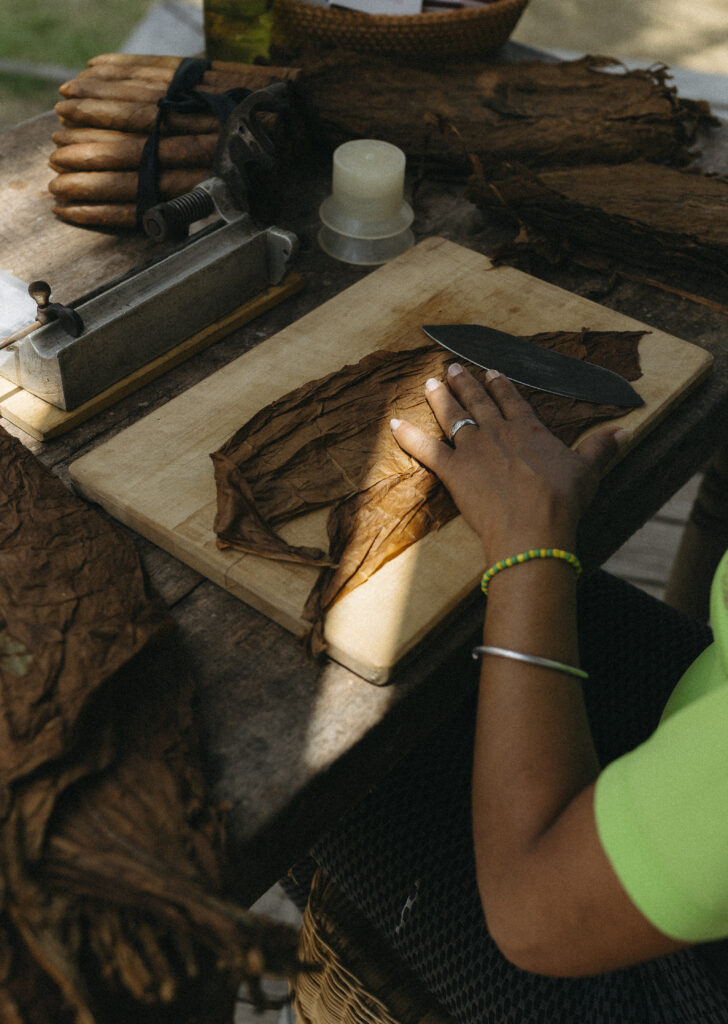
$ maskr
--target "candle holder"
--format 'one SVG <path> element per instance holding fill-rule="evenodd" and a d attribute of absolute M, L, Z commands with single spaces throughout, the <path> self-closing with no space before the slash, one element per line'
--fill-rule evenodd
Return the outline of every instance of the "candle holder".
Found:
<path fill-rule="evenodd" d="M 353 264 L 368 265 L 382 264 L 414 245 L 414 236 L 410 228 L 414 216 L 411 206 L 403 199 L 406 156 L 398 147 L 380 140 L 361 139 L 341 144 L 333 154 L 332 194 L 321 204 L 319 212 L 322 224 L 318 238 L 321 249 L 336 259 Z"/>

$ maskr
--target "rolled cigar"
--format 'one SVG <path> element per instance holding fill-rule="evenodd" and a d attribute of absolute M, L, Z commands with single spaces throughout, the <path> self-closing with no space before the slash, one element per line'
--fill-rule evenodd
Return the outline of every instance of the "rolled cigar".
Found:
<path fill-rule="evenodd" d="M 81 127 L 62 128 L 52 133 L 51 139 L 58 146 L 63 146 L 81 143 L 105 142 L 113 139 L 124 140 L 145 140 L 148 135 L 113 130 Z"/>
<path fill-rule="evenodd" d="M 138 55 L 122 53 L 104 53 L 106 54 L 97 55 L 86 62 L 89 67 L 99 63 L 134 64 L 142 64 L 151 66 L 176 68 L 181 62 L 183 58 L 178 56 L 158 55 Z"/>
<path fill-rule="evenodd" d="M 55 205 L 52 209 L 54 214 L 62 220 L 78 225 L 113 228 L 136 228 L 136 205 L 120 203 L 102 204 L 80 204 L 68 203 Z"/>
<path fill-rule="evenodd" d="M 148 132 L 152 129 L 158 110 L 157 104 L 135 103 L 121 100 L 83 99 L 60 100 L 55 106 L 55 110 L 64 123 L 77 124 L 100 128 L 110 128 L 122 131 L 139 132 Z M 219 131 L 220 125 L 215 115 L 201 114 L 184 114 L 170 113 L 163 123 L 162 130 L 164 134 L 204 134 Z"/>
<path fill-rule="evenodd" d="M 250 67 L 246 74 L 238 73 L 232 73 L 215 70 L 206 72 L 202 80 L 202 86 L 211 88 L 218 86 L 224 91 L 231 88 L 240 87 L 256 90 L 278 82 L 293 80 L 297 76 L 290 73 L 292 69 L 276 69 L 269 67 L 256 67 Z"/>
<path fill-rule="evenodd" d="M 278 69 L 261 66 L 241 65 L 241 70 L 236 72 L 213 70 L 205 71 L 200 84 L 206 87 L 216 85 L 223 91 L 237 87 L 259 88 L 277 81 L 287 80 L 296 77 L 295 69 Z M 104 64 L 97 64 L 79 72 L 75 80 L 93 78 L 108 81 L 140 81 L 167 86 L 173 79 L 174 69 L 128 65 Z"/>
<path fill-rule="evenodd" d="M 114 53 L 109 53 L 96 56 L 87 61 L 87 67 L 94 67 L 100 64 L 126 65 L 176 69 L 184 58 L 176 56 L 142 55 Z M 271 77 L 288 79 L 298 77 L 300 69 L 283 66 L 266 66 L 224 61 L 211 61 L 211 70 L 236 74 L 253 70 L 257 72 L 267 72 Z"/>
<path fill-rule="evenodd" d="M 139 80 L 113 80 L 88 78 L 80 79 L 76 78 L 61 85 L 58 90 L 66 98 L 91 98 L 155 104 L 166 95 L 168 86 L 163 83 L 146 82 Z M 203 81 L 203 88 L 208 92 L 219 94 L 236 87 L 252 88 L 239 80 L 233 81 L 227 77 L 222 84 Z M 252 81 L 252 76 L 248 76 L 248 80 Z"/>
<path fill-rule="evenodd" d="M 135 202 L 138 188 L 138 174 L 132 171 L 103 171 L 101 172 L 72 172 L 60 174 L 49 183 L 49 191 L 59 199 L 74 202 L 100 202 L 104 203 Z M 210 175 L 208 167 L 194 169 L 175 169 L 163 171 L 159 176 L 159 190 L 163 199 L 170 199 L 188 192 Z"/>
<path fill-rule="evenodd" d="M 83 141 L 64 145 L 52 152 L 49 163 L 52 168 L 60 172 L 75 171 L 95 171 L 137 169 L 140 165 L 146 136 L 123 137 L 123 133 L 117 133 L 121 137 L 99 141 Z M 216 134 L 204 135 L 176 136 L 161 138 L 158 149 L 159 166 L 166 168 L 190 167 L 195 168 L 211 166 L 218 138 Z"/>
<path fill-rule="evenodd" d="M 164 83 L 132 80 L 110 81 L 99 78 L 76 78 L 59 85 L 59 91 L 64 98 L 88 98 L 107 99 L 146 103 L 155 103 L 166 94 L 167 88 Z"/>
<path fill-rule="evenodd" d="M 170 82 L 174 74 L 174 69 L 161 67 L 153 67 L 144 65 L 114 64 L 97 63 L 80 71 L 77 76 L 78 78 L 91 77 L 103 78 L 108 80 L 123 79 L 138 79 L 159 82 Z"/>

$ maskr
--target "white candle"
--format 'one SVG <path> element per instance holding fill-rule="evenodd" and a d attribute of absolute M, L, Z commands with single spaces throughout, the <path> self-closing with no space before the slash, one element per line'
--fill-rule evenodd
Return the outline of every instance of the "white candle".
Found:
<path fill-rule="evenodd" d="M 362 139 L 344 143 L 334 151 L 332 193 L 320 207 L 321 219 L 326 226 L 338 232 L 354 237 L 371 239 L 389 237 L 409 228 L 413 218 L 411 207 L 403 200 L 406 156 L 398 147 L 380 140 Z"/>
<path fill-rule="evenodd" d="M 338 202 L 353 212 L 365 212 L 373 219 L 380 220 L 396 214 L 402 202 L 403 196 L 406 155 L 396 146 L 380 140 L 361 139 L 345 143 L 336 149 L 333 159 L 333 176 L 332 191 Z"/>
<path fill-rule="evenodd" d="M 318 241 L 328 254 L 348 262 L 372 265 L 385 262 L 409 248 L 415 240 L 410 228 L 414 217 L 412 209 L 404 199 L 405 155 L 398 147 L 380 140 L 362 139 L 341 144 L 335 151 L 333 158 L 332 191 L 320 206 L 321 227 Z"/>

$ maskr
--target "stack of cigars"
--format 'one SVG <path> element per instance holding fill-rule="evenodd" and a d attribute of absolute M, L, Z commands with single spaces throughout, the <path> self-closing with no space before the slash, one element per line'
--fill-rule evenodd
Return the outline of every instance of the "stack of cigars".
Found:
<path fill-rule="evenodd" d="M 56 148 L 48 161 L 56 175 L 48 186 L 55 199 L 54 214 L 72 224 L 104 228 L 136 228 L 136 201 L 141 153 L 158 114 L 158 102 L 165 94 L 182 57 L 110 53 L 94 57 L 77 77 L 59 87 L 63 99 L 54 106 L 62 126 L 51 136 Z M 170 113 L 162 124 L 158 155 L 160 171 L 158 186 L 162 199 L 170 199 L 189 191 L 210 175 L 216 145 L 221 126 L 217 118 L 211 113 Z M 235 88 L 254 90 L 297 77 L 297 69 L 214 61 L 196 88 L 202 91 L 219 94 Z M 262 118 L 275 120 L 277 115 L 269 114 Z"/>

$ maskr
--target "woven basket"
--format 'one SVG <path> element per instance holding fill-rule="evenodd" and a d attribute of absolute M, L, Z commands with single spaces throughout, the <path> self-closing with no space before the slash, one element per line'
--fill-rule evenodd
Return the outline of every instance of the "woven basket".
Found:
<path fill-rule="evenodd" d="M 362 915 L 351 906 L 319 868 L 314 877 L 307 907 L 303 917 L 299 946 L 300 960 L 320 965 L 320 971 L 299 976 L 296 986 L 295 1002 L 296 1020 L 301 1024 L 452 1024 L 451 1020 Z"/>
<path fill-rule="evenodd" d="M 317 6 L 298 0 L 274 0 L 274 37 L 283 48 L 297 48 L 306 44 L 314 49 L 334 47 L 362 52 L 429 62 L 476 59 L 497 50 L 510 36 L 529 0 L 493 0 L 479 8 L 467 8 L 453 11 L 407 15 L 373 15 L 332 7 Z"/>

